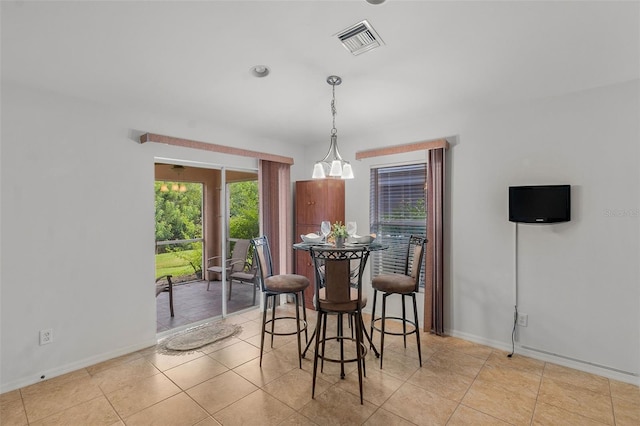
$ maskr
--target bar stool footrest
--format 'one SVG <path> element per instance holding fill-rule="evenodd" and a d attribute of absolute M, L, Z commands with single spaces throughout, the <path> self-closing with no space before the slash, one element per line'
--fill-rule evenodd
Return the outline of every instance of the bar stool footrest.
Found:
<path fill-rule="evenodd" d="M 294 335 L 298 334 L 298 330 L 294 330 L 290 332 L 278 332 L 274 330 L 273 332 L 269 329 L 267 329 L 268 324 L 279 320 L 283 320 L 287 319 L 296 321 L 296 317 L 290 316 L 286 316 L 282 317 L 276 317 L 275 319 L 271 319 L 267 320 L 264 324 L 264 332 L 267 334 L 281 336 Z M 308 325 L 306 320 L 300 319 L 300 332 L 307 330 Z"/>
<path fill-rule="evenodd" d="M 418 329 L 414 321 L 408 319 L 404 319 L 400 317 L 386 317 L 385 320 L 396 320 L 402 323 L 409 324 L 414 328 L 405 333 L 403 332 L 397 332 L 386 330 L 383 332 L 388 335 L 403 336 L 407 335 L 414 334 L 418 331 Z M 376 326 L 377 321 L 382 321 L 383 317 L 378 317 L 380 318 L 373 319 L 371 323 L 371 327 L 375 330 L 382 333 L 381 327 Z"/>

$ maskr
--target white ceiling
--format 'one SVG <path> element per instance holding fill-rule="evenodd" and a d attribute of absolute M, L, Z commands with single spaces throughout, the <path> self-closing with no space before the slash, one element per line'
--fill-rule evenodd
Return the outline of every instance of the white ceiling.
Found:
<path fill-rule="evenodd" d="M 241 127 L 265 136 L 302 144 L 327 139 L 331 125 L 331 87 L 325 82 L 327 75 L 338 74 L 344 82 L 336 88 L 338 130 L 342 135 L 436 112 L 464 108 L 480 108 L 567 93 L 638 78 L 640 73 L 640 10 L 638 2 L 556 2 L 412 1 L 390 0 L 376 7 L 362 0 L 340 1 L 233 1 L 54 2 L 2 1 L 1 54 L 2 79 L 114 105 L 168 113 L 196 122 L 208 120 L 221 126 Z M 334 34 L 366 18 L 385 42 L 385 46 L 354 57 L 339 42 Z M 254 78 L 248 70 L 258 63 L 272 68 L 267 78 Z"/>

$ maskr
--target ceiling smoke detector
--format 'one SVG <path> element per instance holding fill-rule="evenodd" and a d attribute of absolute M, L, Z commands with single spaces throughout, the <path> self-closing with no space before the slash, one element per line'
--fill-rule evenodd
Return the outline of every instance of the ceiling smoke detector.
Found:
<path fill-rule="evenodd" d="M 363 20 L 338 33 L 337 36 L 340 40 L 346 49 L 350 51 L 354 55 L 358 55 L 380 46 L 384 43 L 382 40 L 367 20 Z"/>

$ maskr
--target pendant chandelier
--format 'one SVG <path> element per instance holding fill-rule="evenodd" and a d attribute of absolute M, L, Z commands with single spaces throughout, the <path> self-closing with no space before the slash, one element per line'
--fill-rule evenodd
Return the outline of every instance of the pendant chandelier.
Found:
<path fill-rule="evenodd" d="M 337 143 L 337 130 L 335 124 L 336 109 L 335 106 L 335 86 L 341 84 L 342 80 L 337 76 L 329 76 L 326 82 L 332 86 L 332 95 L 331 108 L 333 120 L 333 125 L 330 136 L 330 146 L 327 155 L 321 160 L 315 163 L 312 178 L 319 179 L 330 177 L 346 179 L 353 179 L 354 177 L 350 163 L 342 158 L 338 150 Z"/>
<path fill-rule="evenodd" d="M 183 183 L 179 183 L 173 182 L 171 185 L 171 191 L 178 192 L 186 192 L 188 187 Z M 185 167 L 181 165 L 173 165 L 171 168 L 176 174 L 179 179 L 181 175 L 185 168 Z M 161 183 L 160 192 L 169 192 L 169 187 L 166 182 Z"/>

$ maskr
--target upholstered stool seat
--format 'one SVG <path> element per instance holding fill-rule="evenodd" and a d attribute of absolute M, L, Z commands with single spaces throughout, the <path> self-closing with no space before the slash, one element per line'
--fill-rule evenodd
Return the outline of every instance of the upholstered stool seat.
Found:
<path fill-rule="evenodd" d="M 372 286 L 374 293 L 371 323 L 371 337 L 373 338 L 374 330 L 380 332 L 381 336 L 380 353 L 380 369 L 383 365 L 384 343 L 385 334 L 403 336 L 404 345 L 406 349 L 406 336 L 412 334 L 416 335 L 419 363 L 422 367 L 418 316 L 416 298 L 416 294 L 419 290 L 420 273 L 424 257 L 426 239 L 422 237 L 411 235 L 407 247 L 404 268 L 404 273 L 391 273 L 379 275 L 372 279 Z M 388 316 L 386 312 L 386 298 L 394 294 L 400 295 L 402 299 L 402 317 Z M 402 322 L 402 332 L 397 332 L 386 330 L 386 320 L 396 320 Z M 414 321 L 407 319 L 405 305 L 405 297 L 411 297 L 413 302 Z M 382 313 L 381 317 L 375 318 L 377 292 L 383 292 Z"/>
<path fill-rule="evenodd" d="M 372 287 L 376 290 L 391 293 L 401 293 L 408 294 L 413 292 L 415 288 L 415 280 L 413 277 L 401 274 L 397 274 L 388 274 L 376 276 L 372 280 Z"/>
<path fill-rule="evenodd" d="M 292 293 L 299 292 L 305 289 L 309 286 L 310 282 L 307 277 L 301 275 L 291 274 L 283 274 L 267 277 L 265 280 L 265 288 L 270 291 L 285 293 Z"/>

